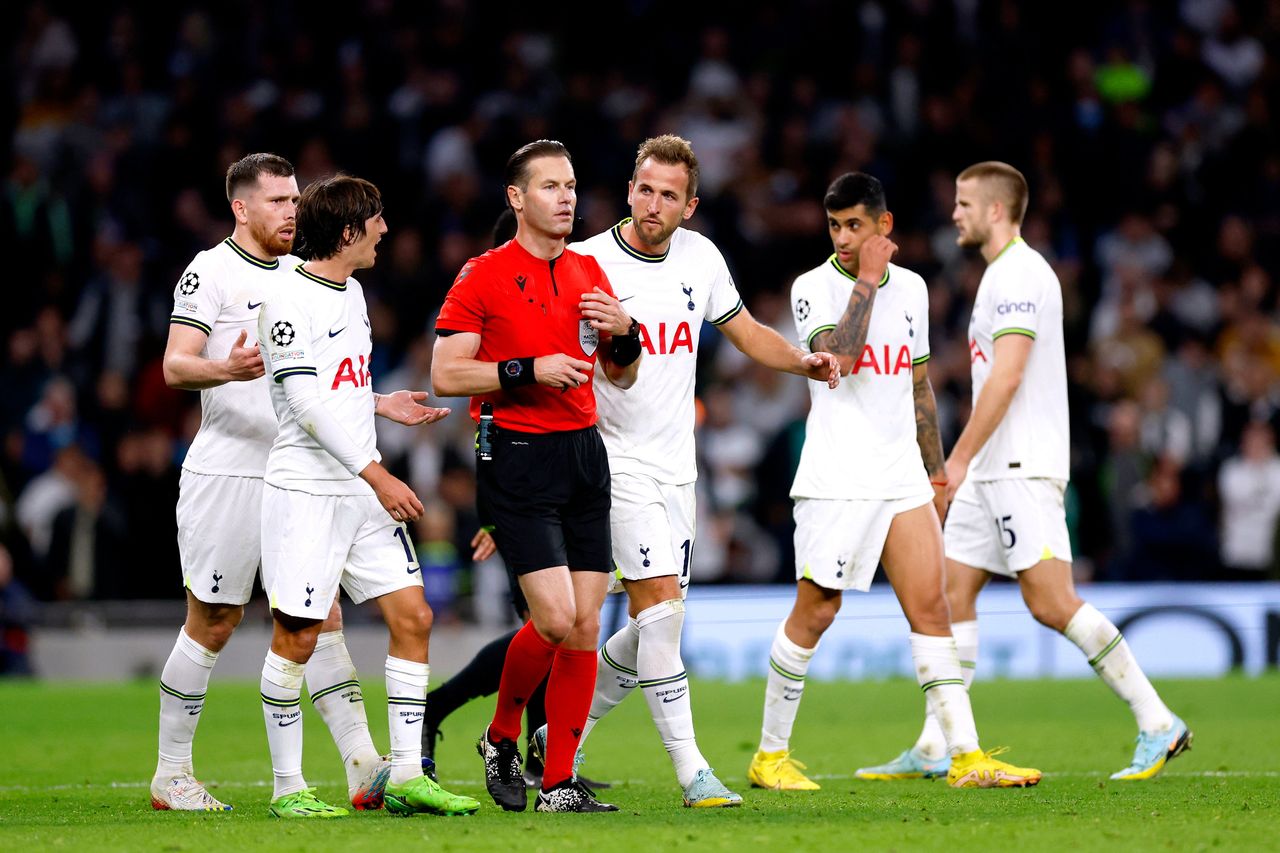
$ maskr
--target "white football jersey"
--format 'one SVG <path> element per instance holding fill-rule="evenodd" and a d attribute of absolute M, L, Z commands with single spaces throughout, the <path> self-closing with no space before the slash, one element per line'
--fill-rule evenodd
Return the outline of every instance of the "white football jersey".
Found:
<path fill-rule="evenodd" d="M 276 487 L 318 495 L 356 495 L 373 493 L 369 484 L 351 473 L 303 429 L 290 410 L 282 380 L 293 375 L 315 375 L 320 399 L 355 444 L 380 462 L 375 436 L 373 384 L 370 371 L 371 331 L 362 287 L 353 277 L 340 284 L 309 273 L 299 264 L 292 273 L 293 281 L 281 284 L 263 305 L 259 318 L 259 334 L 269 377 L 270 397 L 280 426 L 266 464 L 265 482 Z"/>
<path fill-rule="evenodd" d="M 174 288 L 174 308 L 169 322 L 198 329 L 208 335 L 201 356 L 216 360 L 225 359 L 242 331 L 247 332 L 246 347 L 256 342 L 258 311 L 269 290 L 278 285 L 299 260 L 291 255 L 267 261 L 252 256 L 229 239 L 196 255 Z M 201 425 L 183 462 L 183 468 L 199 474 L 262 477 L 268 453 L 278 429 L 264 378 L 228 383 L 201 390 Z"/>
<path fill-rule="evenodd" d="M 879 287 L 870 317 L 865 345 L 851 372 L 834 391 L 823 382 L 809 380 L 811 406 L 806 425 L 806 436 L 791 493 L 792 498 L 852 500 L 896 500 L 929 491 L 928 479 L 916 439 L 913 369 L 930 358 L 927 289 L 920 275 L 891 263 Z M 835 328 L 847 308 L 855 278 L 842 268 L 833 254 L 826 263 L 797 277 L 790 294 L 800 345 L 813 350 L 815 336 Z"/>
<path fill-rule="evenodd" d="M 1061 285 L 1049 262 L 1018 237 L 989 264 L 980 282 L 969 327 L 972 391 L 975 404 L 991 371 L 995 340 L 1007 334 L 1026 335 L 1034 340 L 1021 383 L 1003 419 L 970 464 L 968 477 L 977 481 L 1017 478 L 1069 479 L 1069 428 Z"/>
<path fill-rule="evenodd" d="M 664 484 L 679 485 L 695 481 L 697 476 L 694 439 L 695 412 L 694 393 L 697 351 L 703 319 L 720 326 L 741 312 L 743 304 L 723 256 L 710 240 L 695 231 L 679 228 L 674 232 L 666 255 L 645 255 L 625 242 L 621 232 L 627 218 L 609 230 L 568 248 L 596 259 L 628 313 L 640 322 L 644 355 L 636 383 L 624 392 L 600 376 L 594 383 L 598 409 L 598 425 L 606 446 L 612 473 L 645 474 Z"/>

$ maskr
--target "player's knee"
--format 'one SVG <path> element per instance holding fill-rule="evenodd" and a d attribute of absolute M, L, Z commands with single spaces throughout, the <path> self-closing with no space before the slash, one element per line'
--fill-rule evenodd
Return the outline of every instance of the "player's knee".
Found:
<path fill-rule="evenodd" d="M 914 604 L 906 615 L 913 632 L 933 636 L 944 636 L 950 633 L 951 617 L 946 598 L 940 594 L 927 600 Z"/>
<path fill-rule="evenodd" d="M 1058 599 L 1038 599 L 1026 602 L 1033 618 L 1041 624 L 1060 633 L 1065 630 L 1068 623 L 1081 604 L 1080 600 Z"/>
<path fill-rule="evenodd" d="M 542 637 L 554 645 L 559 645 L 565 641 L 573 631 L 576 622 L 574 613 L 567 609 L 559 609 L 549 612 L 532 614 L 535 628 Z"/>
<path fill-rule="evenodd" d="M 388 627 L 392 636 L 416 643 L 427 643 L 433 623 L 433 613 L 424 600 L 418 605 L 401 609 L 388 620 Z"/>

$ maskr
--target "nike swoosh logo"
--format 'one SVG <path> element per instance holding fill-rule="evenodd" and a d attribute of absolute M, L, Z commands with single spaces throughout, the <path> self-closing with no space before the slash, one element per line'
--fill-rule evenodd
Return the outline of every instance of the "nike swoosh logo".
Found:
<path fill-rule="evenodd" d="M 421 718 L 415 719 L 405 719 L 404 722 L 407 725 L 411 725 L 423 722 Z"/>
<path fill-rule="evenodd" d="M 632 295 L 624 298 L 622 298 L 617 301 L 621 302 L 619 303 L 627 301 L 633 298 L 634 298 L 635 294 Z"/>
<path fill-rule="evenodd" d="M 296 723 L 300 720 L 300 716 L 287 722 L 283 721 L 277 723 L 279 727 L 286 727 Z"/>
<path fill-rule="evenodd" d="M 420 565 L 419 567 L 407 568 L 406 570 L 408 574 L 412 574 L 417 573 L 420 569 Z"/>
<path fill-rule="evenodd" d="M 346 326 L 336 331 L 329 331 L 328 334 L 329 338 L 333 338 L 345 331 Z"/>
<path fill-rule="evenodd" d="M 676 696 L 668 698 L 663 696 L 662 701 L 665 705 L 679 700 L 684 698 L 684 693 Z"/>
<path fill-rule="evenodd" d="M 188 715 L 190 716 L 194 716 L 199 715 L 202 711 L 202 709 L 196 709 L 198 710 L 188 711 Z"/>
<path fill-rule="evenodd" d="M 250 301 L 247 306 L 249 310 L 253 310 L 261 306 L 264 303 L 260 302 L 255 303 Z"/>

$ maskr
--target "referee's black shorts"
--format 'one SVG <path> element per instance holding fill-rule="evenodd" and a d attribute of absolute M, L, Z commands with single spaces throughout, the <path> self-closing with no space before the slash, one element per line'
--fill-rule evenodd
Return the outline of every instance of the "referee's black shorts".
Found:
<path fill-rule="evenodd" d="M 606 449 L 595 426 L 579 430 L 537 434 L 500 429 L 493 440 L 493 459 L 477 463 L 477 498 L 480 517 L 493 527 L 494 540 L 509 571 L 519 575 L 562 565 L 573 571 L 611 572 L 612 563 L 609 515 L 611 504 L 610 472 Z"/>

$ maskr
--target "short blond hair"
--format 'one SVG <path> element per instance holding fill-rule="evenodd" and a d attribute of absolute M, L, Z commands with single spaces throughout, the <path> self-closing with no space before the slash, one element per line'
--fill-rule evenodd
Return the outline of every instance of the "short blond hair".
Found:
<path fill-rule="evenodd" d="M 996 197 L 1006 205 L 1012 224 L 1021 225 L 1027 209 L 1029 192 L 1025 177 L 1021 172 L 1009 164 L 998 161 L 985 161 L 968 167 L 959 174 L 956 181 L 975 180 L 982 182 L 991 188 Z"/>
<path fill-rule="evenodd" d="M 638 147 L 633 174 L 633 180 L 641 165 L 648 159 L 666 165 L 685 165 L 688 175 L 688 186 L 687 199 L 693 199 L 697 194 L 699 175 L 698 161 L 689 141 L 674 134 L 663 134 L 646 140 Z"/>

